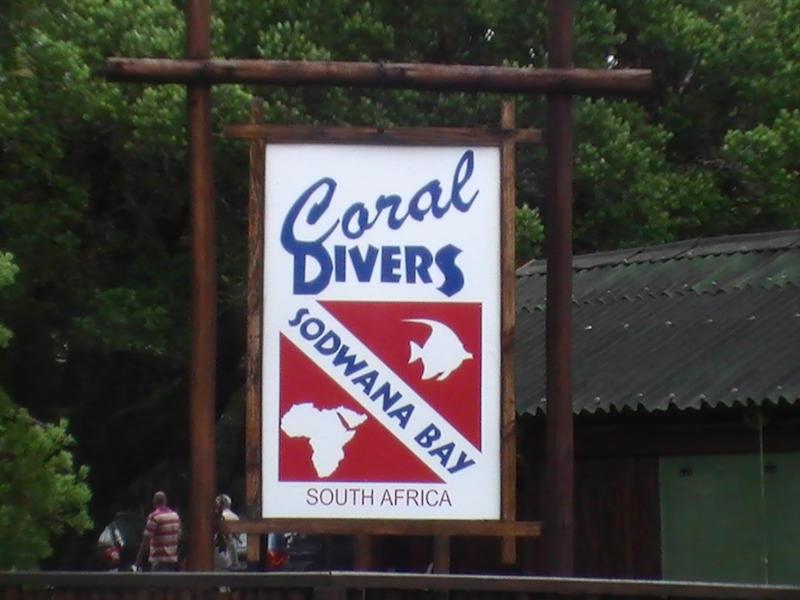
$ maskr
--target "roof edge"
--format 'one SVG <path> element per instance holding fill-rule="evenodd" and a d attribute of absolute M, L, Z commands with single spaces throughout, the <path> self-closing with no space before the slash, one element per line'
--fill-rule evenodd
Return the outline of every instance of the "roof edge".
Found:
<path fill-rule="evenodd" d="M 590 408 L 585 406 L 577 409 L 573 407 L 572 413 L 574 417 L 583 416 L 587 417 L 596 416 L 611 416 L 624 414 L 633 415 L 654 415 L 692 411 L 723 410 L 772 407 L 792 407 L 800 404 L 800 397 L 794 399 L 785 395 L 778 395 L 773 397 L 765 397 L 760 399 L 752 397 L 746 397 L 710 402 L 704 399 L 691 404 L 683 405 L 670 401 L 662 405 L 650 407 L 643 403 L 629 404 L 611 403 L 601 407 Z M 517 416 L 525 415 L 538 417 L 546 415 L 546 406 L 540 402 L 532 406 L 521 409 L 517 405 Z"/>
<path fill-rule="evenodd" d="M 787 249 L 800 246 L 800 229 L 773 232 L 766 232 L 731 235 L 708 238 L 695 238 L 660 245 L 607 251 L 575 256 L 573 260 L 573 270 L 581 270 L 622 264 L 656 262 L 681 258 L 696 258 L 704 256 Z M 535 259 L 518 268 L 515 273 L 519 277 L 543 274 L 547 272 L 547 259 Z"/>

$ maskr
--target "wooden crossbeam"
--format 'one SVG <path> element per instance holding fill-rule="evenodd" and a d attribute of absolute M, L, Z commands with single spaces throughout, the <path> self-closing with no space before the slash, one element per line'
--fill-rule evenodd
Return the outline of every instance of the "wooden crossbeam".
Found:
<path fill-rule="evenodd" d="M 333 127 L 310 125 L 275 125 L 248 123 L 225 126 L 224 132 L 227 137 L 254 140 L 264 140 L 270 143 L 290 143 L 315 141 L 340 143 L 381 144 L 391 143 L 398 144 L 421 144 L 425 143 L 479 146 L 494 146 L 506 141 L 513 141 L 519 144 L 538 144 L 542 142 L 542 131 L 537 129 L 489 128 L 454 128 L 432 127 L 421 128 L 407 127 L 378 128 L 374 127 Z"/>
<path fill-rule="evenodd" d="M 225 531 L 233 533 L 264 534 L 272 532 L 291 532 L 336 535 L 351 535 L 359 533 L 367 533 L 371 535 L 401 535 L 474 536 L 537 537 L 541 535 L 541 523 L 537 521 L 493 521 L 471 520 L 426 520 L 352 519 L 295 519 L 270 518 L 233 521 L 226 521 L 222 525 Z"/>
<path fill-rule="evenodd" d="M 491 66 L 318 61 L 261 60 L 255 59 L 187 59 L 143 58 L 109 58 L 99 72 L 110 81 L 173 84 L 203 83 L 207 84 L 240 83 L 298 86 L 347 86 L 449 91 L 475 91 L 503 93 L 552 93 L 595 95 L 643 93 L 649 90 L 652 83 L 651 70 L 597 70 L 576 68 L 544 69 Z"/>

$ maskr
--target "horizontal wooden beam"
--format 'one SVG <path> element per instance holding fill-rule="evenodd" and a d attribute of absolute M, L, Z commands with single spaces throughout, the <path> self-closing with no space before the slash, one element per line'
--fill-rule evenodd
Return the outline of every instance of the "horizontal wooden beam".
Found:
<path fill-rule="evenodd" d="M 289 86 L 312 86 L 319 85 L 434 90 L 512 93 L 549 93 L 597 95 L 642 93 L 651 89 L 652 75 L 650 70 L 540 69 L 490 66 L 314 61 L 197 59 L 109 58 L 99 72 L 110 81 L 184 84 L 197 83 L 213 84 L 228 83 L 270 84 Z"/>
<path fill-rule="evenodd" d="M 252 520 L 226 521 L 222 525 L 225 530 L 232 533 L 252 533 L 287 532 L 310 533 L 336 535 L 364 534 L 381 535 L 412 535 L 489 536 L 538 537 L 541 533 L 541 523 L 533 521 L 484 521 L 462 520 L 418 520 L 414 521 L 378 519 L 305 519 L 269 518 Z"/>
<path fill-rule="evenodd" d="M 263 140 L 270 143 L 319 142 L 376 144 L 392 143 L 397 144 L 419 144 L 491 146 L 498 145 L 507 140 L 512 140 L 521 144 L 539 144 L 542 140 L 542 130 L 534 129 L 446 128 L 438 127 L 410 128 L 334 127 L 293 125 L 236 124 L 225 127 L 224 135 L 234 138 Z"/>

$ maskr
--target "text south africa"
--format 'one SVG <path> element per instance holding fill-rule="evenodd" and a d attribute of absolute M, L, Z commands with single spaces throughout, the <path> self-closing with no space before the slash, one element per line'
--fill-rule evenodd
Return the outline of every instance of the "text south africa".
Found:
<path fill-rule="evenodd" d="M 306 504 L 310 506 L 378 506 L 425 507 L 452 506 L 451 497 L 446 489 L 428 488 L 397 488 L 393 489 L 351 488 L 310 487 L 306 491 Z"/>

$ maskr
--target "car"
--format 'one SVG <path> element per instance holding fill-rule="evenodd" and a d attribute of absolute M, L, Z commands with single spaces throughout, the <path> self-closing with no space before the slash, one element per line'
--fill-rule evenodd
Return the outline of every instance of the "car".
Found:
<path fill-rule="evenodd" d="M 271 571 L 306 571 L 329 570 L 344 570 L 352 568 L 353 560 L 353 545 L 351 536 L 327 536 L 297 533 L 270 533 L 267 537 L 266 568 Z"/>
<path fill-rule="evenodd" d="M 142 536 L 145 524 L 145 517 L 142 513 L 121 511 L 115 514 L 114 518 L 105 527 L 100 534 L 95 545 L 94 560 L 94 567 L 103 570 L 129 570 L 133 567 L 142 540 Z"/>

